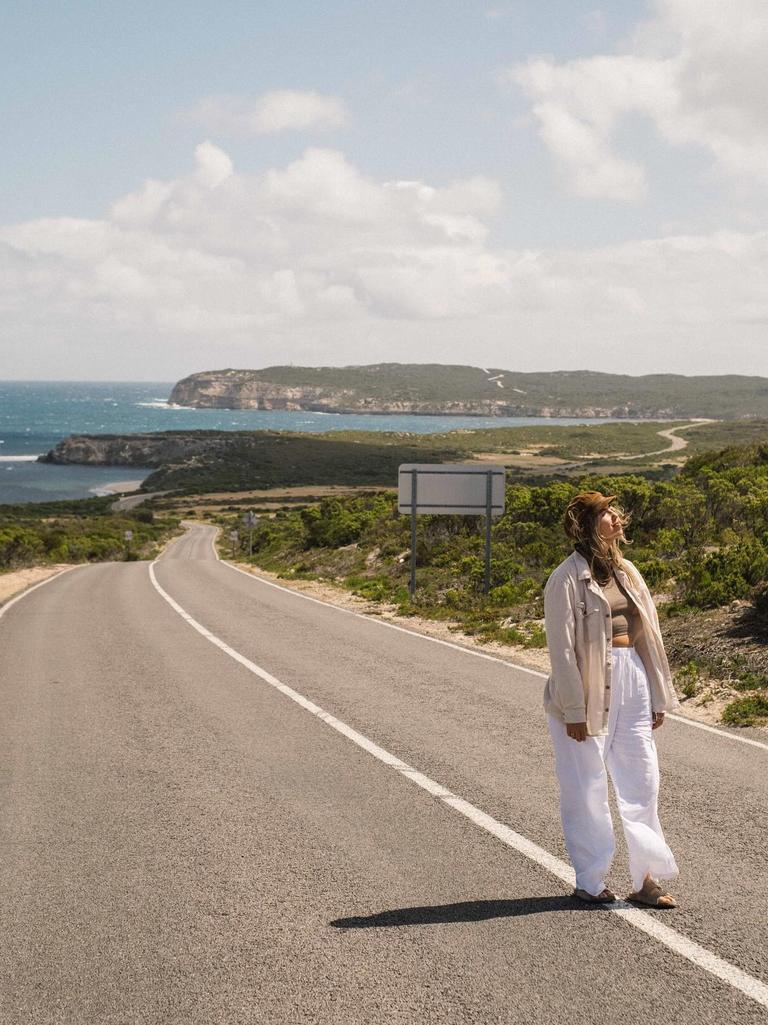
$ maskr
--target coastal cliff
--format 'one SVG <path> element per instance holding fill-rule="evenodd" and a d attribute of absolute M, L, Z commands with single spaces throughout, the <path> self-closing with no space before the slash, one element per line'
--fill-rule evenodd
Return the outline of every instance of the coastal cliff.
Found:
<path fill-rule="evenodd" d="M 494 398 L 468 400 L 420 398 L 416 396 L 389 397 L 368 394 L 363 388 L 339 387 L 323 383 L 288 384 L 265 380 L 260 371 L 238 370 L 222 370 L 191 375 L 174 385 L 168 404 L 201 408 L 246 409 L 378 414 L 503 416 L 524 414 L 509 414 L 509 403 Z"/>
<path fill-rule="evenodd" d="M 173 464 L 185 463 L 197 457 L 209 458 L 223 450 L 232 441 L 233 435 L 222 435 L 216 432 L 159 432 L 131 435 L 72 435 L 64 439 L 45 455 L 39 457 L 38 462 L 66 465 L 70 464 L 112 466 L 147 467 L 153 468 Z"/>
<path fill-rule="evenodd" d="M 202 372 L 188 376 L 174 385 L 168 404 L 199 408 L 278 410 L 357 414 L 446 415 L 495 417 L 626 417 L 640 414 L 629 405 L 596 406 L 581 404 L 534 405 L 502 394 L 503 382 L 500 376 L 474 368 L 439 368 L 473 371 L 478 378 L 470 383 L 458 377 L 451 391 L 435 387 L 423 372 L 432 368 L 391 365 L 377 365 L 369 367 L 339 368 L 339 378 L 344 378 L 342 371 L 359 370 L 360 381 L 350 386 L 336 386 L 328 381 L 292 383 L 270 380 L 267 375 L 278 376 L 283 367 L 263 370 L 226 370 Z M 328 376 L 335 368 L 288 368 L 295 375 L 304 371 L 308 374 Z M 387 377 L 392 386 L 390 395 L 381 386 L 381 377 Z M 656 411 L 654 415 L 667 416 L 669 411 Z M 393 374 L 393 367 L 398 367 L 400 374 Z"/>
<path fill-rule="evenodd" d="M 374 364 L 343 367 L 307 367 L 277 366 L 260 369 L 225 369 L 194 373 L 175 384 L 168 403 L 197 408 L 309 411 L 332 413 L 510 417 L 648 419 L 718 418 L 723 419 L 768 418 L 768 379 L 733 375 L 688 377 L 663 373 L 636 377 L 588 371 L 522 373 L 479 367 L 414 364 Z"/>

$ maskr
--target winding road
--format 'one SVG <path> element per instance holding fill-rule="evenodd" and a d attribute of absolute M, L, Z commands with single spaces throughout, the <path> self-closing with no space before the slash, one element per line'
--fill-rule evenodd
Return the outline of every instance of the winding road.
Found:
<path fill-rule="evenodd" d="M 540 703 L 543 680 L 531 671 L 313 600 L 237 570 L 216 558 L 211 527 L 195 526 L 154 563 L 93 564 L 57 576 L 0 610 L 0 1021 L 4 1025 L 180 1023 L 414 1023 L 755 1023 L 768 1021 L 768 876 L 764 852 L 768 804 L 768 745 L 763 732 L 707 730 L 670 720 L 658 734 L 662 774 L 661 819 L 681 869 L 676 912 L 584 906 L 574 901 L 561 833 L 551 750 Z M 630 887 L 622 844 L 609 883 L 621 893 Z"/>
<path fill-rule="evenodd" d="M 659 437 L 667 438 L 670 442 L 669 446 L 663 449 L 630 456 L 621 456 L 618 458 L 627 459 L 637 459 L 646 458 L 650 456 L 664 454 L 672 452 L 680 451 L 688 447 L 688 440 L 679 436 L 677 432 L 687 430 L 710 423 L 716 422 L 710 419 L 700 418 L 697 420 L 665 430 L 657 432 Z"/>

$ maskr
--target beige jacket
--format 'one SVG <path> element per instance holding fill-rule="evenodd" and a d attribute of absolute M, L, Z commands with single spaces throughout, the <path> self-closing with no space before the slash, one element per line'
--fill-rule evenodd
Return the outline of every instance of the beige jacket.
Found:
<path fill-rule="evenodd" d="M 544 591 L 545 625 L 552 670 L 544 691 L 544 710 L 567 723 L 586 722 L 589 735 L 607 734 L 612 665 L 611 652 L 612 629 L 610 607 L 599 585 L 592 578 L 587 560 L 575 551 L 552 572 Z M 623 570 L 616 570 L 616 577 L 637 605 L 644 627 L 642 651 L 638 646 L 649 680 L 653 712 L 669 711 L 679 706 L 662 640 L 657 612 L 651 595 L 640 573 L 628 560 L 624 560 Z"/>

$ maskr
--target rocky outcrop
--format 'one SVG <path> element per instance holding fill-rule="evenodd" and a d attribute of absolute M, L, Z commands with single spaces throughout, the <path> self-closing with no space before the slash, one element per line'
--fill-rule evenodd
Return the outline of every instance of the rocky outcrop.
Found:
<path fill-rule="evenodd" d="M 64 439 L 37 461 L 58 464 L 73 464 L 153 468 L 173 464 L 186 463 L 198 456 L 207 458 L 219 452 L 234 439 L 232 434 L 224 436 L 202 432 L 189 433 L 160 432 L 120 436 L 102 435 L 73 435 Z"/>
<path fill-rule="evenodd" d="M 355 389 L 337 389 L 320 386 L 289 386 L 262 380 L 249 371 L 224 371 L 195 374 L 175 384 L 168 404 L 201 408 L 249 409 L 300 411 L 304 410 L 344 412 L 359 411 L 361 400 Z"/>

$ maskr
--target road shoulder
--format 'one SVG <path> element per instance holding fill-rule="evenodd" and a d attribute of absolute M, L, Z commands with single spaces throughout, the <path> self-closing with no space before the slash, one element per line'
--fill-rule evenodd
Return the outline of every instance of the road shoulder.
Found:
<path fill-rule="evenodd" d="M 45 566 L 33 566 L 0 574 L 0 606 L 6 604 L 9 600 L 38 583 L 77 565 L 64 563 Z"/>

